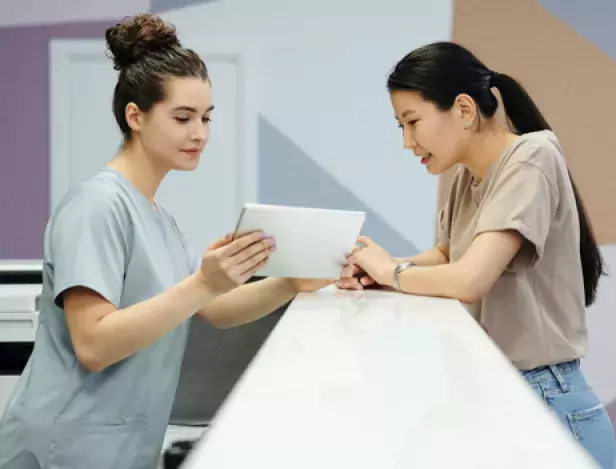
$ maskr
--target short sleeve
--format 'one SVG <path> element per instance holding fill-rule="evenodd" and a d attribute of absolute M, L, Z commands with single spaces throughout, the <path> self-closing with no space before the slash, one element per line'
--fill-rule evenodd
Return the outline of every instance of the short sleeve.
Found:
<path fill-rule="evenodd" d="M 56 305 L 63 307 L 63 295 L 68 289 L 79 286 L 91 289 L 119 308 L 129 252 L 130 219 L 123 207 L 122 202 L 116 194 L 101 188 L 89 188 L 70 200 L 58 213 L 52 225 L 50 236 L 51 261 L 54 280 L 54 297 Z"/>
<path fill-rule="evenodd" d="M 460 193 L 461 189 L 464 184 L 465 170 L 463 166 L 461 166 L 455 174 L 452 180 L 447 200 L 441 209 L 438 215 L 437 238 L 438 242 L 444 246 L 449 247 L 451 240 L 451 232 L 453 223 L 454 213 L 456 209 L 456 202 L 460 197 Z"/>
<path fill-rule="evenodd" d="M 438 225 L 437 229 L 438 235 L 438 242 L 444 246 L 449 246 L 451 237 L 451 227 L 450 204 L 448 201 L 441 209 L 438 216 Z"/>
<path fill-rule="evenodd" d="M 485 197 L 476 228 L 475 237 L 483 232 L 513 230 L 521 234 L 526 241 L 519 252 L 514 261 L 524 261 L 530 268 L 542 256 L 547 238 L 549 234 L 558 202 L 558 194 L 555 184 L 551 184 L 543 170 L 533 164 L 525 162 L 517 162 L 506 168 L 499 175 Z"/>

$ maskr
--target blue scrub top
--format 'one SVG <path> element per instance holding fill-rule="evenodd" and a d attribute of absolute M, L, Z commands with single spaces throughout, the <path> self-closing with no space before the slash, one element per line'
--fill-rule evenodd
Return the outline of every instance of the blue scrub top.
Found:
<path fill-rule="evenodd" d="M 54 468 L 79 469 L 156 469 L 177 385 L 189 327 L 188 320 L 150 346 L 98 373 L 90 373 L 79 364 L 68 330 L 61 294 L 71 287 L 84 286 L 96 292 L 120 309 L 142 302 L 164 291 L 194 272 L 201 259 L 188 244 L 174 220 L 164 209 L 155 207 L 119 172 L 106 168 L 67 195 L 54 213 L 45 231 L 44 281 L 40 307 L 40 320 L 33 353 L 0 422 L 0 469 Z"/>

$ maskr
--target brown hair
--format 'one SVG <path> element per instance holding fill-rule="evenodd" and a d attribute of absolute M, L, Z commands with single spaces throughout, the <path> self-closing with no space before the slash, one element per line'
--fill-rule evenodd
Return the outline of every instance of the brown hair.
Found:
<path fill-rule="evenodd" d="M 106 30 L 105 38 L 114 63 L 114 69 L 120 71 L 113 98 L 113 112 L 126 142 L 131 139 L 132 133 L 125 116 L 126 106 L 131 102 L 136 104 L 142 112 L 148 112 L 153 105 L 165 99 L 165 80 L 172 77 L 196 77 L 205 80 L 209 79 L 206 65 L 195 51 L 183 48 L 177 37 L 175 27 L 155 15 L 141 14 L 129 18 Z"/>

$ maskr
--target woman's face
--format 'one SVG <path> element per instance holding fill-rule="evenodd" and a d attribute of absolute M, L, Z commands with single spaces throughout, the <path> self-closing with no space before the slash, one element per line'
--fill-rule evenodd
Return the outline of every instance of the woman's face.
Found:
<path fill-rule="evenodd" d="M 208 141 L 210 133 L 210 115 L 213 109 L 211 87 L 210 82 L 196 77 L 170 78 L 165 83 L 165 99 L 152 107 L 149 112 L 141 115 L 140 120 L 138 137 L 147 154 L 152 158 L 158 166 L 167 171 L 172 170 L 193 170 L 197 167 L 202 153 Z"/>
<path fill-rule="evenodd" d="M 421 163 L 427 167 L 428 172 L 435 175 L 443 173 L 462 160 L 468 148 L 472 133 L 468 130 L 473 123 L 475 115 L 474 101 L 465 95 L 459 95 L 450 111 L 440 111 L 432 102 L 424 100 L 418 92 L 404 91 L 393 91 L 390 95 L 396 118 L 403 132 L 404 147 L 413 151 L 417 157 L 421 157 Z"/>

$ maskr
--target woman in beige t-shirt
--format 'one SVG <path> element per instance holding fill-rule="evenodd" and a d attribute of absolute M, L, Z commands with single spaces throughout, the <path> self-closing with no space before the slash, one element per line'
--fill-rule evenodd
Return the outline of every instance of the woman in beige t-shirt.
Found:
<path fill-rule="evenodd" d="M 606 412 L 580 371 L 579 360 L 587 351 L 586 307 L 592 304 L 603 268 L 602 259 L 581 199 L 570 177 L 560 144 L 534 103 L 519 83 L 509 76 L 491 71 L 470 52 L 459 45 L 444 42 L 429 45 L 411 52 L 398 63 L 387 81 L 395 115 L 403 134 L 405 148 L 412 150 L 431 174 L 440 174 L 459 164 L 449 197 L 439 216 L 439 240 L 435 248 L 408 259 L 395 259 L 370 238 L 360 238 L 362 246 L 350 256 L 345 276 L 337 285 L 342 288 L 355 289 L 373 285 L 388 285 L 410 294 L 456 298 L 464 303 L 477 321 L 522 373 L 526 380 L 602 467 L 613 467 L 616 455 L 613 429 Z M 491 88 L 498 88 L 513 132 L 499 123 L 495 116 L 499 104 Z"/>

